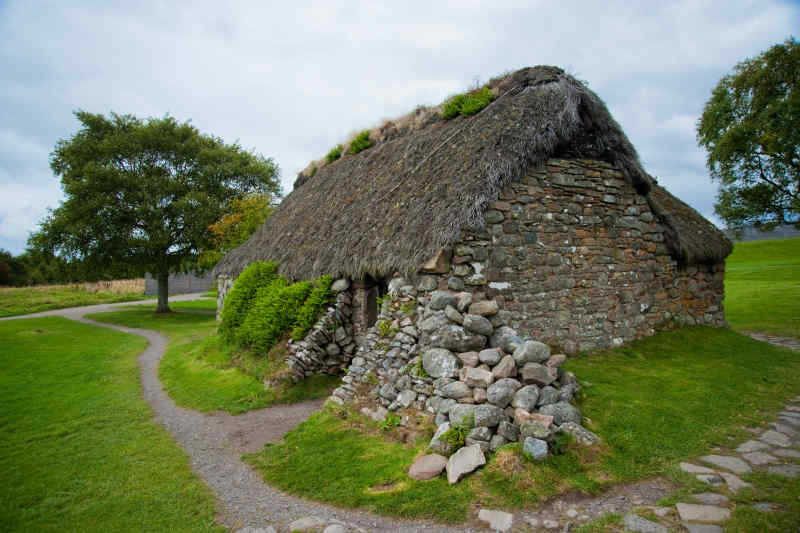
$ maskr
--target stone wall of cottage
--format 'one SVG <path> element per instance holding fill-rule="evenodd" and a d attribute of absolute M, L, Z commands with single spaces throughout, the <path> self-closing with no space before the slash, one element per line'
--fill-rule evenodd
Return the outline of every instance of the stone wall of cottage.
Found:
<path fill-rule="evenodd" d="M 473 301 L 492 300 L 498 302 L 500 311 L 491 318 L 494 327 L 507 326 L 568 354 L 610 347 L 653 334 L 657 327 L 671 323 L 726 326 L 722 305 L 725 264 L 679 267 L 666 248 L 663 226 L 658 223 L 645 198 L 624 181 L 622 174 L 607 163 L 591 160 L 555 160 L 506 187 L 485 214 L 486 226 L 483 230 L 464 230 L 459 241 L 429 260 L 411 282 L 421 295 L 437 290 L 472 293 Z M 352 324 L 348 333 L 360 344 L 375 318 L 376 287 L 355 280 L 349 289 Z M 233 280 L 222 276 L 218 280 L 218 315 Z"/>
<path fill-rule="evenodd" d="M 485 214 L 486 229 L 463 231 L 461 240 L 425 264 L 414 284 L 422 293 L 435 290 L 470 291 L 475 302 L 487 299 L 498 301 L 501 310 L 493 319 L 494 326 L 505 325 L 567 353 L 606 348 L 653 334 L 656 327 L 670 323 L 726 326 L 722 305 L 725 264 L 679 267 L 665 246 L 664 231 L 649 207 L 646 199 L 625 182 L 621 173 L 607 163 L 590 160 L 550 160 L 543 168 L 506 187 Z"/>

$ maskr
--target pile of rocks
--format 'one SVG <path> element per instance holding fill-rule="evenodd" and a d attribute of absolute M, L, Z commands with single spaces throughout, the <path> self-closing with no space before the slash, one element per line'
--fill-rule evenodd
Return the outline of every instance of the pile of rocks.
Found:
<path fill-rule="evenodd" d="M 314 325 L 304 339 L 298 342 L 289 341 L 288 348 L 289 354 L 286 359 L 294 380 L 298 381 L 315 374 L 324 373 L 335 375 L 342 374 L 349 364 L 357 347 L 353 334 L 351 296 L 348 290 L 350 283 L 345 278 L 334 281 L 331 288 L 336 295 L 335 305 L 327 308 L 324 314 Z"/>
<path fill-rule="evenodd" d="M 567 356 L 553 353 L 548 345 L 518 335 L 516 331 L 505 325 L 494 300 L 473 301 L 473 293 L 438 290 L 418 295 L 416 288 L 404 278 L 394 278 L 389 285 L 389 297 L 384 301 L 375 327 L 370 329 L 352 361 L 343 385 L 334 391 L 334 400 L 340 402 L 354 400 L 358 383 L 371 385 L 370 394 L 377 406 L 367 410 L 375 419 L 382 419 L 388 411 L 396 411 L 411 407 L 434 414 L 437 428 L 429 447 L 445 454 L 453 452 L 452 446 L 442 437 L 454 426 L 467 426 L 466 446 L 475 446 L 483 453 L 496 450 L 510 442 L 521 442 L 526 454 L 537 460 L 543 460 L 559 432 L 567 432 L 584 445 L 599 443 L 599 438 L 581 426 L 581 414 L 571 401 L 580 388 L 575 375 L 560 368 Z"/>

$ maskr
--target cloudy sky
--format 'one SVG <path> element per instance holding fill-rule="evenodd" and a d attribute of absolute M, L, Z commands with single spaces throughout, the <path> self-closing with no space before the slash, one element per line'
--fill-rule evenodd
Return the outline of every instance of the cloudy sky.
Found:
<path fill-rule="evenodd" d="M 0 247 L 19 254 L 40 219 L 61 200 L 60 184 L 49 169 L 48 156 L 58 140 L 73 135 L 78 127 L 72 110 L 127 113 L 142 117 L 171 115 L 181 121 L 189 120 L 201 130 L 274 158 L 281 167 L 284 192 L 289 192 L 297 172 L 352 132 L 404 113 L 419 104 L 437 104 L 449 95 L 501 72 L 538 64 L 556 64 L 587 83 L 605 102 L 637 148 L 646 169 L 675 194 L 711 218 L 716 185 L 709 180 L 702 151 L 696 145 L 694 126 L 713 87 L 737 62 L 789 37 L 800 25 L 800 3 L 786 1 L 612 1 L 506 2 L 501 0 L 444 2 L 407 0 L 403 2 L 222 2 L 0 1 Z"/>

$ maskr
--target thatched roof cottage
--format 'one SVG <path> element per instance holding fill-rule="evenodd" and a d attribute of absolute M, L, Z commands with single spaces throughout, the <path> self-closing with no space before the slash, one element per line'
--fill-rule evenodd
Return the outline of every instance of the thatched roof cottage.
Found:
<path fill-rule="evenodd" d="M 367 327 L 375 314 L 374 300 L 393 276 L 404 275 L 421 295 L 442 289 L 471 293 L 473 301 L 494 300 L 500 310 L 491 318 L 495 328 L 501 323 L 570 353 L 610 346 L 651 334 L 656 327 L 669 321 L 723 325 L 724 258 L 731 252 L 731 241 L 693 209 L 669 193 L 645 172 L 633 147 L 598 95 L 557 67 L 529 67 L 489 82 L 494 100 L 477 114 L 444 120 L 440 107 L 422 108 L 370 131 L 371 148 L 327 163 L 313 164 L 299 175 L 294 189 L 247 242 L 230 253 L 216 267 L 222 299 L 231 281 L 251 262 L 262 260 L 280 261 L 280 272 L 290 279 L 309 279 L 327 274 L 352 280 L 353 318 L 357 330 Z"/>

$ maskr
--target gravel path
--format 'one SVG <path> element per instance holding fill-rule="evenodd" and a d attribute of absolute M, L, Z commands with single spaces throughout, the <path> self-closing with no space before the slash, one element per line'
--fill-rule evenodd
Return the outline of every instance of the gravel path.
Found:
<path fill-rule="evenodd" d="M 158 364 L 166 349 L 168 338 L 153 330 L 135 329 L 101 323 L 82 318 L 87 314 L 111 311 L 117 308 L 146 302 L 124 302 L 48 311 L 6 319 L 60 316 L 88 324 L 105 327 L 141 336 L 148 340 L 148 347 L 139 356 L 143 395 L 154 410 L 157 421 L 166 428 L 189 456 L 191 466 L 214 491 L 219 503 L 217 522 L 235 531 L 248 526 L 268 530 L 269 525 L 285 531 L 289 523 L 302 518 L 315 517 L 323 524 L 343 524 L 347 529 L 369 532 L 438 532 L 475 531 L 466 527 L 448 528 L 431 521 L 402 521 L 362 512 L 345 510 L 310 502 L 283 494 L 264 483 L 259 475 L 239 459 L 243 452 L 259 450 L 266 441 L 276 441 L 322 405 L 321 400 L 258 410 L 235 416 L 225 413 L 206 414 L 179 407 L 165 393 L 158 378 Z M 200 294 L 171 297 L 170 301 L 198 299 Z"/>

